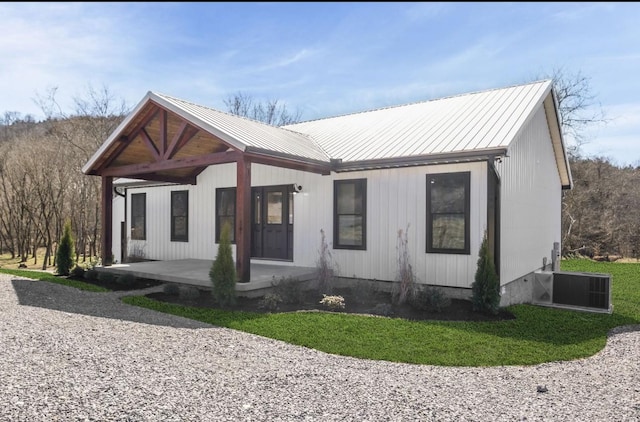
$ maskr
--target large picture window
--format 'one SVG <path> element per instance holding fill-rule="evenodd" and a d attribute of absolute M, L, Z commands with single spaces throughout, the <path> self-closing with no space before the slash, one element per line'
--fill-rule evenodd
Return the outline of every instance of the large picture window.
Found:
<path fill-rule="evenodd" d="M 146 240 L 146 193 L 140 193 L 136 194 L 131 194 L 131 239 L 138 240 Z"/>
<path fill-rule="evenodd" d="M 366 250 L 366 196 L 367 186 L 366 179 L 354 179 L 352 180 L 338 180 L 334 181 L 334 239 L 333 244 L 335 249 L 353 249 Z"/>
<path fill-rule="evenodd" d="M 215 232 L 216 242 L 220 242 L 220 237 L 224 224 L 229 224 L 230 228 L 230 239 L 233 244 L 235 241 L 235 226 L 236 192 L 236 188 L 218 188 L 216 191 L 216 234 Z"/>
<path fill-rule="evenodd" d="M 427 245 L 426 252 L 435 253 L 470 254 L 469 240 L 470 194 L 470 172 L 454 173 L 430 174 L 426 176 L 427 184 L 427 199 L 426 203 L 427 209 Z"/>
<path fill-rule="evenodd" d="M 188 242 L 188 191 L 171 191 L 171 241 L 179 241 Z"/>

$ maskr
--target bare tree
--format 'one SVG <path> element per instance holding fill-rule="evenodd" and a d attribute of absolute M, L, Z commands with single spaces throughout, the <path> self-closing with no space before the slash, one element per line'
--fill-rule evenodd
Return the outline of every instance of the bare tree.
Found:
<path fill-rule="evenodd" d="M 609 121 L 600 103 L 592 91 L 591 84 L 591 79 L 580 72 L 571 73 L 562 68 L 554 68 L 551 73 L 543 75 L 535 79 L 552 79 L 558 105 L 558 112 L 563 135 L 570 137 L 573 142 L 568 147 L 568 152 L 571 157 L 580 157 L 580 147 L 589 141 L 587 134 L 588 128 L 601 124 L 605 124 Z"/>
<path fill-rule="evenodd" d="M 65 113 L 57 100 L 57 87 L 51 88 L 43 95 L 37 94 L 36 101 L 45 115 L 50 131 L 81 153 L 86 162 L 95 150 L 101 145 L 124 118 L 129 110 L 124 100 L 118 100 L 108 87 L 104 86 L 98 91 L 89 84 L 83 96 L 72 97 L 75 107 L 74 113 Z M 66 121 L 68 124 L 60 125 L 53 124 L 59 121 Z"/>
<path fill-rule="evenodd" d="M 24 116 L 20 113 L 16 111 L 6 111 L 3 116 L 0 116 L 0 142 L 8 141 L 22 133 L 34 129 L 36 122 L 34 117 L 28 114 Z"/>
<path fill-rule="evenodd" d="M 267 100 L 263 102 L 256 102 L 250 95 L 240 92 L 229 96 L 224 102 L 227 107 L 227 111 L 232 114 L 245 117 L 271 125 L 276 126 L 282 126 L 299 122 L 301 117 L 301 113 L 298 109 L 292 113 L 288 110 L 285 104 L 281 104 L 278 100 Z"/>

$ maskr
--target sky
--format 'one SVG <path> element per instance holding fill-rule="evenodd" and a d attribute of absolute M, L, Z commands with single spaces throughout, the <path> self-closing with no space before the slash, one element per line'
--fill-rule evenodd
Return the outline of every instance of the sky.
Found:
<path fill-rule="evenodd" d="M 220 3 L 159 3 L 148 2 L 116 3 L 0 3 L 0 116 L 12 111 L 40 120 L 45 116 L 40 101 L 52 92 L 63 113 L 74 114 L 74 99 L 86 99 L 90 90 L 107 92 L 133 109 L 149 90 L 226 111 L 225 99 L 240 92 L 257 101 L 277 101 L 292 112 L 299 112 L 303 121 L 541 80 L 558 70 L 568 77 L 580 75 L 586 78 L 592 100 L 586 114 L 603 112 L 607 122 L 592 125 L 585 133 L 586 142 L 580 148 L 584 156 L 603 157 L 620 166 L 640 165 L 640 3 L 558 3 L 554 2 L 494 3 L 380 3 L 376 2 Z"/>

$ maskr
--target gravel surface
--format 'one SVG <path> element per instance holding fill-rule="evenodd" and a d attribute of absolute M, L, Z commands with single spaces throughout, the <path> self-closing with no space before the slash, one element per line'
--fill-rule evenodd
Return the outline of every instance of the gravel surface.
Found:
<path fill-rule="evenodd" d="M 458 368 L 390 363 L 336 356 L 233 330 L 216 327 L 123 304 L 118 298 L 126 293 L 91 293 L 50 283 L 22 280 L 0 273 L 0 421 L 433 421 L 640 421 L 640 326 L 615 329 L 603 351 L 587 359 L 538 365 L 482 368 Z"/>

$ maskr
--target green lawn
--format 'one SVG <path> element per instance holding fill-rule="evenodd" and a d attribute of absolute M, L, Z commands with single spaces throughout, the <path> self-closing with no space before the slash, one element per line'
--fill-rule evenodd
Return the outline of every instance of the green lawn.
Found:
<path fill-rule="evenodd" d="M 508 307 L 517 319 L 498 322 L 419 322 L 396 319 L 321 312 L 305 313 L 257 314 L 183 307 L 136 296 L 123 298 L 126 303 L 186 317 L 220 326 L 227 327 L 331 353 L 362 358 L 421 364 L 460 366 L 526 365 L 552 361 L 576 359 L 593 355 L 605 346 L 608 331 L 619 325 L 640 324 L 640 264 L 624 263 L 599 263 L 586 260 L 562 261 L 562 270 L 586 272 L 607 273 L 612 275 L 614 313 L 610 314 L 589 313 L 523 305 Z M 40 272 L 12 270 L 0 270 L 0 272 L 65 284 L 87 290 L 100 289 L 92 285 Z"/>
<path fill-rule="evenodd" d="M 143 297 L 124 297 L 126 303 L 186 317 L 220 326 L 231 328 L 331 353 L 362 358 L 421 364 L 463 366 L 526 365 L 559 360 L 570 360 L 593 355 L 605 346 L 608 331 L 617 326 L 640 323 L 640 264 L 598 263 L 585 260 L 562 261 L 562 270 L 612 274 L 614 313 L 610 314 L 589 313 L 524 305 L 513 306 L 508 309 L 516 316 L 515 320 L 496 322 L 418 322 L 396 319 L 327 313 L 256 314 L 192 308 L 163 303 Z"/>
<path fill-rule="evenodd" d="M 0 273 L 8 274 L 26 278 L 40 280 L 68 286 L 88 291 L 97 292 L 107 292 L 108 290 L 98 286 L 80 281 L 66 278 L 67 277 L 58 276 L 46 271 L 30 270 L 23 270 L 9 269 L 1 268 Z"/>

